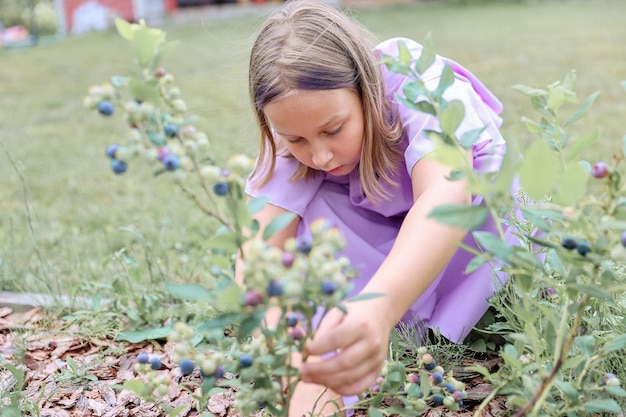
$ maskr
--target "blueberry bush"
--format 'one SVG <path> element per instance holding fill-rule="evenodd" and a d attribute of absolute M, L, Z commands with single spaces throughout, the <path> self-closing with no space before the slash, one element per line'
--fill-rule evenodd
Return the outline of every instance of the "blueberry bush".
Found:
<path fill-rule="evenodd" d="M 626 205 L 621 178 L 626 142 L 611 161 L 583 161 L 580 155 L 599 138 L 599 131 L 570 133 L 574 123 L 584 116 L 598 95 L 594 94 L 567 116 L 561 114 L 575 101 L 575 72 L 543 89 L 519 85 L 513 88 L 528 96 L 540 119 L 522 118 L 529 131 L 540 137 L 523 150 L 511 139 L 500 173 L 482 175 L 469 166 L 464 155 L 478 139 L 481 128 L 458 137 L 454 134 L 466 111 L 460 102 L 444 100 L 443 95 L 454 79 L 451 67 L 446 66 L 437 89 L 429 90 L 419 77 L 432 63 L 435 55 L 432 39 L 426 37 L 421 57 L 413 62 L 405 45 L 400 44 L 398 56 L 382 57 L 389 69 L 411 77 L 400 99 L 407 107 L 434 115 L 440 120 L 440 130 L 427 133 L 438 146 L 432 157 L 454 169 L 450 180 L 467 179 L 472 192 L 485 196 L 481 206 L 442 206 L 430 215 L 445 223 L 474 230 L 490 217 L 515 231 L 518 245 L 506 244 L 503 226 L 497 234 L 470 232 L 483 248 L 467 266 L 468 272 L 488 263 L 494 272 L 508 273 L 510 280 L 491 301 L 496 317 L 487 328 L 504 340 L 498 351 L 500 366 L 492 371 L 478 365 L 472 366 L 493 388 L 476 412 L 477 416 L 495 396 L 506 396 L 512 415 L 586 415 L 594 413 L 620 413 L 626 394 L 619 382 L 625 378 L 622 355 L 626 344 L 626 331 L 623 316 L 624 258 L 626 254 Z M 234 155 L 221 165 L 211 156 L 208 134 L 198 131 L 173 77 L 161 64 L 170 45 L 162 30 L 116 20 L 118 33 L 129 41 L 141 71 L 141 77 L 113 76 L 109 82 L 91 87 L 83 103 L 104 117 L 122 116 L 130 131 L 124 143 L 109 144 L 104 153 L 114 174 L 122 175 L 140 161 L 153 164 L 155 176 L 168 177 L 205 213 L 220 225 L 205 246 L 211 251 L 211 275 L 217 278 L 211 288 L 195 284 L 169 284 L 168 293 L 190 309 L 162 330 L 173 346 L 179 374 L 174 381 L 156 374 L 162 365 L 160 357 L 141 354 L 136 358 L 137 379 L 124 382 L 125 387 L 157 405 L 171 384 L 181 384 L 193 391 L 197 409 L 202 413 L 212 393 L 234 389 L 237 409 L 247 415 L 263 407 L 273 415 L 286 415 L 299 374 L 291 359 L 314 334 L 312 322 L 319 310 L 342 309 L 354 273 L 348 260 L 340 255 L 344 242 L 339 230 L 322 219 L 314 223 L 306 236 L 289 240 L 283 249 L 268 246 L 267 239 L 294 219 L 292 214 L 280 216 L 262 230 L 252 216 L 267 202 L 262 198 L 247 200 L 243 187 L 254 162 L 245 155 Z M 370 416 L 417 415 L 432 407 L 443 407 L 453 413 L 464 409 L 465 384 L 436 362 L 441 353 L 418 345 L 406 355 L 392 349 L 380 376 L 351 408 L 366 410 Z M 235 281 L 234 264 L 238 253 L 243 257 L 240 268 L 242 284 Z M 275 326 L 264 321 L 269 310 L 278 311 L 280 318 Z M 175 416 L 179 410 L 163 406 L 165 414 Z M 522 186 L 515 194 L 509 192 L 518 182 Z"/>

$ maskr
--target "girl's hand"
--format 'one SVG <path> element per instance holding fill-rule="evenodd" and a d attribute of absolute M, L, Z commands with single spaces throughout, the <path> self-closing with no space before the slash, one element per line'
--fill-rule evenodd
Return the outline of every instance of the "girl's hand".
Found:
<path fill-rule="evenodd" d="M 305 348 L 305 355 L 321 356 L 327 354 L 333 355 L 321 361 L 301 364 L 301 380 L 325 386 L 341 395 L 353 395 L 365 392 L 380 373 L 386 358 L 390 332 L 395 323 L 390 323 L 388 308 L 384 302 L 385 296 L 372 299 L 354 302 L 345 304 L 348 311 L 347 315 L 335 308 L 327 313 L 315 334 L 314 339 L 307 342 Z"/>

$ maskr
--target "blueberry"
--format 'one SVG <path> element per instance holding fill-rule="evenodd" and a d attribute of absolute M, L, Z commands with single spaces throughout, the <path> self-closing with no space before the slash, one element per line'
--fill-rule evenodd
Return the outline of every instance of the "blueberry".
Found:
<path fill-rule="evenodd" d="M 172 124 L 169 124 L 164 126 L 164 132 L 167 137 L 172 138 L 178 135 L 178 128 L 176 125 Z"/>
<path fill-rule="evenodd" d="M 98 105 L 98 110 L 102 115 L 109 116 L 114 112 L 115 108 L 114 104 L 111 102 L 107 100 L 102 100 Z"/>
<path fill-rule="evenodd" d="M 621 238 L 621 242 L 624 247 L 626 247 L 626 231 L 622 233 Z"/>
<path fill-rule="evenodd" d="M 141 364 L 145 364 L 149 363 L 149 356 L 147 353 L 143 352 L 141 353 L 139 353 L 137 357 L 137 362 Z"/>
<path fill-rule="evenodd" d="M 577 241 L 574 238 L 570 237 L 564 237 L 562 241 L 562 247 L 564 247 L 566 249 L 571 250 L 576 249 L 576 248 L 578 245 Z"/>
<path fill-rule="evenodd" d="M 246 368 L 250 367 L 253 363 L 253 357 L 247 354 L 242 354 L 239 358 L 239 366 L 242 368 Z"/>
<path fill-rule="evenodd" d="M 288 330 L 288 333 L 289 337 L 293 340 L 299 340 L 304 339 L 306 335 L 304 331 L 301 327 L 293 327 Z"/>
<path fill-rule="evenodd" d="M 610 380 L 616 378 L 616 375 L 612 373 L 607 373 L 601 377 L 601 384 L 606 386 L 609 381 Z"/>
<path fill-rule="evenodd" d="M 585 241 L 582 241 L 578 243 L 577 250 L 580 255 L 584 256 L 591 251 L 591 249 L 589 245 L 589 242 Z"/>
<path fill-rule="evenodd" d="M 150 358 L 149 363 L 150 361 L 151 368 L 154 370 L 158 370 L 160 369 L 162 365 L 161 361 L 158 357 L 154 356 L 155 357 Z"/>
<path fill-rule="evenodd" d="M 296 241 L 296 247 L 298 251 L 304 254 L 308 254 L 311 251 L 312 247 L 312 238 L 306 235 L 302 235 L 304 236 L 299 236 Z"/>
<path fill-rule="evenodd" d="M 116 174 L 122 174 L 127 171 L 127 166 L 126 162 L 119 160 L 115 159 L 111 159 L 111 165 L 110 163 L 112 171 Z"/>
<path fill-rule="evenodd" d="M 331 281 L 326 281 L 321 283 L 321 290 L 323 294 L 328 295 L 332 295 L 337 289 L 337 285 L 335 282 Z"/>
<path fill-rule="evenodd" d="M 216 195 L 221 196 L 228 194 L 230 188 L 228 183 L 224 182 L 217 182 L 214 186 L 213 190 Z"/>
<path fill-rule="evenodd" d="M 179 168 L 180 166 L 180 160 L 177 155 L 173 154 L 168 154 L 163 157 L 162 163 L 164 167 L 168 170 L 175 170 Z"/>
<path fill-rule="evenodd" d="M 186 359 L 182 359 L 179 363 L 179 367 L 181 371 L 182 375 L 186 376 L 191 374 L 192 373 L 193 373 L 195 367 L 194 363 L 191 359 L 185 358 Z"/>
<path fill-rule="evenodd" d="M 443 405 L 444 401 L 444 397 L 436 395 L 432 397 L 432 401 L 436 406 L 440 406 Z"/>
<path fill-rule="evenodd" d="M 602 162 L 599 162 L 593 165 L 591 173 L 594 178 L 600 179 L 606 177 L 609 173 L 609 169 L 606 163 Z"/>
<path fill-rule="evenodd" d="M 210 378 L 210 377 L 218 379 L 223 378 L 225 371 L 223 366 L 218 366 L 215 371 L 211 374 L 207 374 L 202 371 L 202 367 L 200 370 L 200 373 L 203 378 Z"/>
<path fill-rule="evenodd" d="M 110 144 L 106 149 L 106 156 L 110 158 L 110 159 L 114 159 L 116 158 L 116 154 L 119 148 L 119 145 L 117 144 Z"/>
<path fill-rule="evenodd" d="M 269 297 L 274 297 L 274 296 L 278 297 L 282 295 L 283 293 L 283 285 L 282 283 L 278 281 L 272 280 L 269 284 L 267 288 L 267 293 Z"/>
<path fill-rule="evenodd" d="M 288 328 L 289 327 L 294 327 L 298 324 L 299 320 L 297 315 L 293 313 L 290 313 L 286 318 Z"/>
<path fill-rule="evenodd" d="M 438 385 L 442 383 L 443 381 L 443 376 L 442 374 L 438 372 L 434 372 L 431 377 L 432 377 L 432 382 L 436 385 Z"/>
<path fill-rule="evenodd" d="M 455 392 L 455 388 L 453 384 L 449 382 L 447 382 L 442 385 L 450 394 L 453 394 Z"/>

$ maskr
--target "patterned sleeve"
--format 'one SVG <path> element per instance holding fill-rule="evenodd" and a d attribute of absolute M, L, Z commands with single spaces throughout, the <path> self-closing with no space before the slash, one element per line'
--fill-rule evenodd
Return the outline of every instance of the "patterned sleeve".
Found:
<path fill-rule="evenodd" d="M 505 148 L 504 140 L 499 131 L 502 121 L 498 114 L 502 111 L 502 106 L 498 99 L 469 71 L 455 62 L 437 55 L 433 64 L 422 75 L 422 79 L 429 90 L 434 90 L 437 86 L 446 63 L 450 65 L 455 75 L 455 81 L 445 92 L 443 97 L 447 100 L 460 100 L 465 105 L 465 117 L 456 131 L 457 138 L 468 131 L 487 126 L 473 147 L 474 167 L 484 172 L 498 171 Z M 390 72 L 386 67 L 381 66 L 386 84 L 388 98 L 398 113 L 409 143 L 405 153 L 406 168 L 410 174 L 416 162 L 434 149 L 434 144 L 424 136 L 424 130 L 440 130 L 438 120 L 433 116 L 407 108 L 397 100 L 397 95 L 403 96 L 402 87 L 410 78 L 404 75 Z M 376 48 L 385 55 L 398 55 L 398 41 L 405 42 L 415 62 L 421 54 L 422 46 L 414 41 L 402 38 L 393 38 L 382 43 Z"/>

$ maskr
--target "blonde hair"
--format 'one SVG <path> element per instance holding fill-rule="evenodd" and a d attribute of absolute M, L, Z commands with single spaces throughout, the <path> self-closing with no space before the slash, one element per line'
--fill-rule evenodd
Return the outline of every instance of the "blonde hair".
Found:
<path fill-rule="evenodd" d="M 359 167 L 359 174 L 363 189 L 368 199 L 374 201 L 389 197 L 383 183 L 394 185 L 393 176 L 400 160 L 399 142 L 401 137 L 401 125 L 385 96 L 384 81 L 379 67 L 380 63 L 373 51 L 374 45 L 370 40 L 371 34 L 357 22 L 327 3 L 315 0 L 291 0 L 271 15 L 259 29 L 251 51 L 249 70 L 249 90 L 261 135 L 259 162 L 251 176 L 259 175 L 263 171 L 260 184 L 265 183 L 273 173 L 278 149 L 263 109 L 271 101 L 283 98 L 297 90 L 324 90 L 346 88 L 354 90 L 359 96 L 362 102 L 364 121 L 364 135 Z M 319 173 L 301 163 L 291 180 L 309 179 Z"/>

